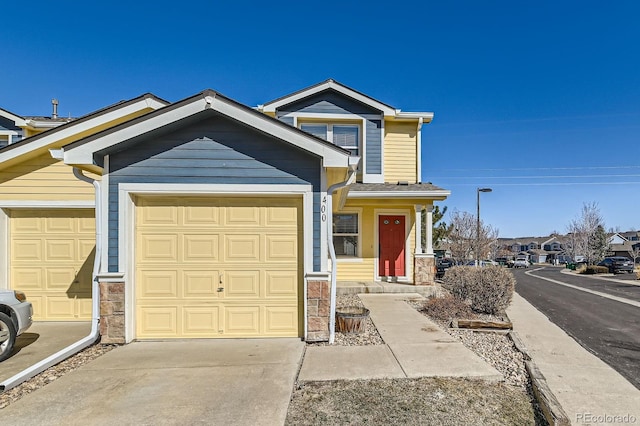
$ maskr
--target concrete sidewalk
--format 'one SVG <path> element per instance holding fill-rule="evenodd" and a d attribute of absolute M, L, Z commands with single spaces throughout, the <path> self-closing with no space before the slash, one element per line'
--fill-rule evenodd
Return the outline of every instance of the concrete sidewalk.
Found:
<path fill-rule="evenodd" d="M 572 423 L 578 425 L 587 424 L 640 423 L 640 391 L 605 363 L 585 349 L 523 298 L 516 293 L 507 313 L 513 324 L 516 332 L 526 347 L 534 362 L 545 377 L 548 385 L 567 414 Z"/>
<path fill-rule="evenodd" d="M 497 381 L 504 379 L 499 372 L 466 347 L 459 341 L 440 329 L 437 325 L 408 305 L 405 300 L 409 298 L 422 298 L 419 294 L 363 294 L 359 296 L 370 311 L 370 316 L 386 344 L 374 346 L 312 346 L 307 348 L 298 381 L 316 381 L 346 379 L 402 378 L 437 377 L 469 377 Z"/>

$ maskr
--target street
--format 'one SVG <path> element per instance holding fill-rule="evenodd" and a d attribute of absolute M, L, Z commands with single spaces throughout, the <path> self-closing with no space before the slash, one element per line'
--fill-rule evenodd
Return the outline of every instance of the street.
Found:
<path fill-rule="evenodd" d="M 640 282 L 629 280 L 630 276 L 624 276 L 623 282 L 616 282 L 621 276 L 612 277 L 612 280 L 599 279 L 563 273 L 562 268 L 549 266 L 547 267 L 512 270 L 517 281 L 516 291 L 585 348 L 616 370 L 640 390 Z"/>

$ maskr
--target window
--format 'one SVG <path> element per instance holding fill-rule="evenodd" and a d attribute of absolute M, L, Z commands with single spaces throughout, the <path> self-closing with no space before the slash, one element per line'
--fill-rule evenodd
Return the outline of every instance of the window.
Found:
<path fill-rule="evenodd" d="M 333 216 L 333 240 L 336 256 L 349 257 L 358 257 L 359 241 L 358 231 L 359 229 L 358 213 L 335 213 Z"/>
<path fill-rule="evenodd" d="M 304 123 L 300 125 L 300 129 L 320 138 L 330 141 L 334 144 L 350 151 L 352 155 L 359 155 L 360 137 L 360 128 L 358 125 L 346 124 L 326 124 Z"/>

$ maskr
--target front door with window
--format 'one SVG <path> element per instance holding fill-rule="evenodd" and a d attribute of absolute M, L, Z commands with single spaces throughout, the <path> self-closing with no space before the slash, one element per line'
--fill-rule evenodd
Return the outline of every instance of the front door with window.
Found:
<path fill-rule="evenodd" d="M 396 215 L 379 216 L 379 276 L 391 277 L 406 276 L 405 263 L 405 217 Z"/>

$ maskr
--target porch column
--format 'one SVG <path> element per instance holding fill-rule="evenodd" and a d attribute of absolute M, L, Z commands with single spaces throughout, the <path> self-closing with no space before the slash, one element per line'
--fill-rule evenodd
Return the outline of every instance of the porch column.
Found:
<path fill-rule="evenodd" d="M 422 247 L 422 240 L 421 236 L 422 232 L 422 222 L 421 213 L 423 209 L 423 205 L 415 205 L 415 232 L 416 230 L 415 239 L 415 254 L 423 254 Z"/>
<path fill-rule="evenodd" d="M 433 236 L 433 205 L 428 205 L 426 208 L 426 247 L 425 254 L 433 256 L 434 252 L 433 251 L 433 242 L 432 244 Z"/>

